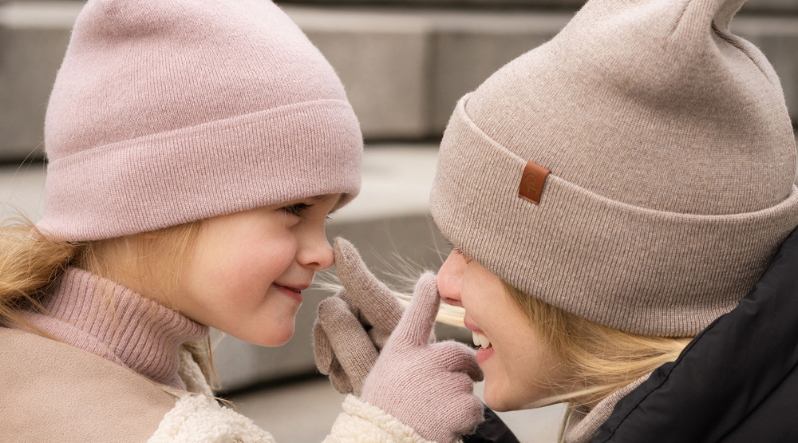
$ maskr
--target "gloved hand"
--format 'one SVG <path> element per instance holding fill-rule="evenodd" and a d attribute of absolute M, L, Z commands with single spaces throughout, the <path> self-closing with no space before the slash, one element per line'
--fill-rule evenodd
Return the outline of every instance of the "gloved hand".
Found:
<path fill-rule="evenodd" d="M 333 386 L 341 393 L 353 393 L 360 397 L 363 382 L 373 366 L 386 342 L 400 320 L 404 309 L 394 296 L 391 290 L 376 278 L 368 269 L 353 245 L 343 238 L 336 238 L 334 245 L 336 270 L 343 287 L 336 295 L 321 302 L 313 331 L 315 361 L 320 372 L 329 376 Z"/>
<path fill-rule="evenodd" d="M 430 344 L 429 339 L 439 307 L 439 299 L 435 274 L 425 273 L 417 283 L 413 300 L 386 344 L 371 372 L 365 380 L 361 400 L 378 407 L 412 428 L 425 439 L 441 443 L 452 443 L 462 435 L 472 433 L 483 418 L 483 406 L 481 401 L 473 395 L 473 381 L 480 381 L 484 378 L 475 358 L 475 351 L 463 344 L 451 341 Z"/>

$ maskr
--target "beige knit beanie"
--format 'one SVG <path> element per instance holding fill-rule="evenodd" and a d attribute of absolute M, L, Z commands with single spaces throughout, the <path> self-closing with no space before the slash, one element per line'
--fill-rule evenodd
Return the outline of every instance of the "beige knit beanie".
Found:
<path fill-rule="evenodd" d="M 629 332 L 670 336 L 695 335 L 720 315 L 734 308 L 762 273 L 778 245 L 798 223 L 798 190 L 793 185 L 796 161 L 794 137 L 779 81 L 771 65 L 755 46 L 729 32 L 729 21 L 745 0 L 590 0 L 554 39 L 509 63 L 458 103 L 444 135 L 431 203 L 433 217 L 445 236 L 461 250 L 522 291 L 576 315 Z"/>

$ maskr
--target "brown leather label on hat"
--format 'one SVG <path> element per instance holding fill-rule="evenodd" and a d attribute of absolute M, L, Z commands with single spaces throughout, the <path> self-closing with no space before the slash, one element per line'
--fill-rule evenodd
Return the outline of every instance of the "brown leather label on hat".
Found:
<path fill-rule="evenodd" d="M 539 205 L 542 194 L 543 187 L 550 171 L 547 169 L 530 161 L 529 161 L 524 169 L 519 188 L 519 197 L 538 205 Z"/>

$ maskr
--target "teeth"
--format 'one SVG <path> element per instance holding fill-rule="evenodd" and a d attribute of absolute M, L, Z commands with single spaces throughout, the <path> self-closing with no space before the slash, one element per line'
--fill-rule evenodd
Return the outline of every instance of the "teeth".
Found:
<path fill-rule="evenodd" d="M 474 345 L 482 347 L 484 349 L 491 348 L 491 343 L 487 336 L 483 334 L 479 333 L 475 331 L 472 331 L 472 338 Z"/>

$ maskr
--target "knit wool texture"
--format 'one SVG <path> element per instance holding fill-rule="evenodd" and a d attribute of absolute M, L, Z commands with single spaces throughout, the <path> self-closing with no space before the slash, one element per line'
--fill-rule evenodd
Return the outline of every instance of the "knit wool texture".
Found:
<path fill-rule="evenodd" d="M 762 273 L 780 243 L 798 223 L 798 190 L 794 186 L 796 155 L 792 128 L 777 75 L 758 48 L 728 31 L 730 20 L 745 0 L 640 1 L 590 0 L 563 30 L 549 42 L 512 61 L 459 101 L 444 134 L 431 202 L 432 215 L 445 236 L 468 255 L 519 290 L 579 316 L 632 333 L 677 336 L 692 336 L 738 303 Z M 519 197 L 519 183 L 529 160 L 550 170 L 538 205 Z"/>
<path fill-rule="evenodd" d="M 204 0 L 89 0 L 77 20 L 48 105 L 45 126 L 45 147 L 48 160 L 45 213 L 38 226 L 49 236 L 72 241 L 97 240 L 153 230 L 197 220 L 318 195 L 343 193 L 342 206 L 359 192 L 362 139 L 358 123 L 341 84 L 332 67 L 286 14 L 270 1 L 209 2 Z"/>
<path fill-rule="evenodd" d="M 429 340 L 440 302 L 437 290 L 437 280 L 433 274 L 425 273 L 417 283 L 412 300 L 363 385 L 361 400 L 379 408 L 411 427 L 423 438 L 440 443 L 454 443 L 460 436 L 472 433 L 483 419 L 483 404 L 473 394 L 473 381 L 482 381 L 483 375 L 475 359 L 475 351 L 461 343 L 450 341 L 429 344 Z"/>
<path fill-rule="evenodd" d="M 336 238 L 334 246 L 336 272 L 343 287 L 336 295 L 321 302 L 318 307 L 318 314 L 313 331 L 315 361 L 321 373 L 328 374 L 335 389 L 342 393 L 353 393 L 357 396 L 361 395 L 363 382 L 371 370 L 379 355 L 401 318 L 404 310 L 392 291 L 369 271 L 354 245 L 342 238 Z"/>
<path fill-rule="evenodd" d="M 179 347 L 186 342 L 200 340 L 208 336 L 209 328 L 193 321 L 173 310 L 152 301 L 125 287 L 78 268 L 69 268 L 57 283 L 53 291 L 42 303 L 46 313 L 28 313 L 26 318 L 31 324 L 61 341 L 99 356 L 131 369 L 152 380 L 179 389 L 187 388 L 178 374 L 180 367 Z"/>

